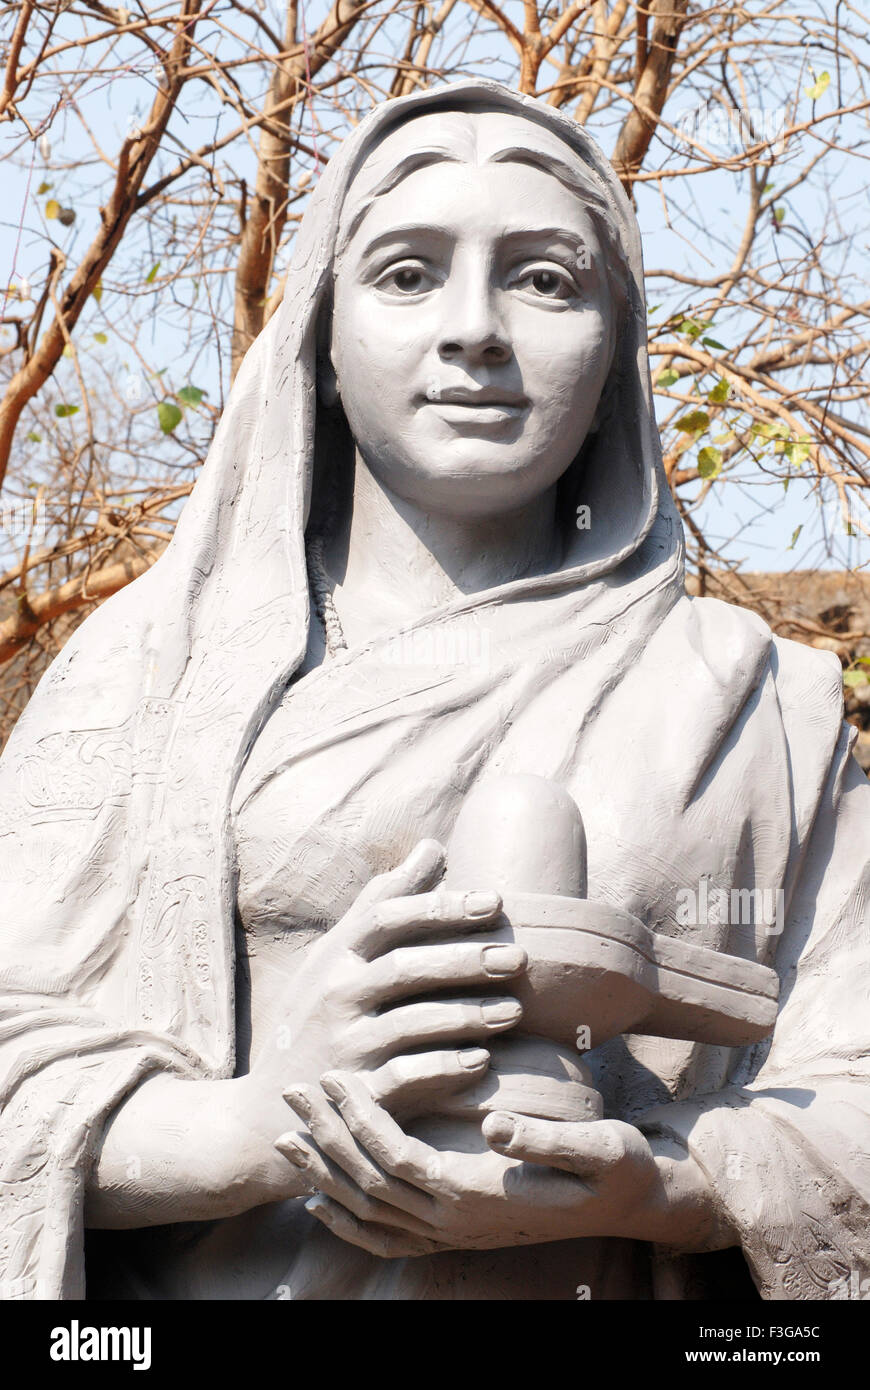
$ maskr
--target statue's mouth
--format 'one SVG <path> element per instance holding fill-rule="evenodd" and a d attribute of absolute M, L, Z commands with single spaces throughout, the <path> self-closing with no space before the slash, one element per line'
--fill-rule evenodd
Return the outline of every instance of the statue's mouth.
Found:
<path fill-rule="evenodd" d="M 443 419 L 454 425 L 480 427 L 497 427 L 517 422 L 527 412 L 529 405 L 527 398 L 521 394 L 491 387 L 472 388 L 464 387 L 431 388 L 419 403 L 434 408 Z"/>
<path fill-rule="evenodd" d="M 484 408 L 517 411 L 525 409 L 529 403 L 526 397 L 521 393 L 494 387 L 430 387 L 423 399 L 430 404 L 456 406 L 476 410 Z"/>
<path fill-rule="evenodd" d="M 479 404 L 441 401 L 429 403 L 445 419 L 454 424 L 500 425 L 517 421 L 524 415 L 526 407 L 507 403 Z"/>

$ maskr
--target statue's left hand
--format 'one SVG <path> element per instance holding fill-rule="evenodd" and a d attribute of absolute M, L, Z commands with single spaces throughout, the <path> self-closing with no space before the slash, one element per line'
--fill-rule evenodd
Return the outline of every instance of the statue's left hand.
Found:
<path fill-rule="evenodd" d="M 708 1250 L 734 1243 L 734 1237 L 720 1226 L 704 1173 L 684 1151 L 666 1139 L 648 1140 L 639 1129 L 619 1121 L 555 1122 L 498 1111 L 486 1117 L 482 1128 L 490 1153 L 443 1152 L 407 1134 L 377 1101 L 361 1076 L 336 1071 L 323 1078 L 322 1087 L 299 1087 L 288 1100 L 308 1125 L 308 1136 L 294 1135 L 286 1152 L 316 1193 L 307 1207 L 339 1237 L 386 1259 L 447 1249 L 485 1249 L 571 1238 L 610 1236 L 648 1240 L 686 1250 Z"/>

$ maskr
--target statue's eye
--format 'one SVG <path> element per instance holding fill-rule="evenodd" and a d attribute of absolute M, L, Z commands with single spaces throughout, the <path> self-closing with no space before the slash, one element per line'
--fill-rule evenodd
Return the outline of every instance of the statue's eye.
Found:
<path fill-rule="evenodd" d="M 561 278 L 551 271 L 541 271 L 536 273 L 531 277 L 533 286 L 538 292 L 549 296 L 557 294 L 562 287 L 562 283 Z"/>
<path fill-rule="evenodd" d="M 525 269 L 518 277 L 517 282 L 518 286 L 537 297 L 560 301 L 569 300 L 577 294 L 577 287 L 568 273 L 549 266 L 533 266 Z"/>
<path fill-rule="evenodd" d="M 400 291 L 414 293 L 422 287 L 423 279 L 421 270 L 411 268 L 405 268 L 397 271 L 393 277 L 395 285 Z"/>
<path fill-rule="evenodd" d="M 377 288 L 396 297 L 417 295 L 427 292 L 432 286 L 432 277 L 419 262 L 410 262 L 389 268 L 377 282 Z"/>

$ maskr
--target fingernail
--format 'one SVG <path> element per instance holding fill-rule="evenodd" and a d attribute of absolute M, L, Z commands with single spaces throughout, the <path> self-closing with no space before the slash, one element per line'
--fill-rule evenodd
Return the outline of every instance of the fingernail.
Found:
<path fill-rule="evenodd" d="M 513 1142 L 517 1128 L 516 1121 L 507 1114 L 495 1112 L 487 1117 L 485 1124 L 485 1136 L 488 1143 L 502 1147 L 507 1147 Z"/>
<path fill-rule="evenodd" d="M 311 1105 L 303 1093 L 295 1088 L 289 1088 L 282 1093 L 285 1101 L 305 1119 L 309 1119 L 311 1114 Z"/>
<path fill-rule="evenodd" d="M 315 1195 L 305 1203 L 305 1210 L 316 1217 L 329 1227 L 333 1225 L 332 1214 L 326 1201 L 319 1195 Z"/>
<path fill-rule="evenodd" d="M 510 975 L 518 972 L 527 963 L 527 955 L 524 949 L 511 945 L 490 945 L 484 947 L 482 951 L 483 965 L 487 974 L 496 977 Z"/>
<path fill-rule="evenodd" d="M 321 1084 L 322 1088 L 329 1098 L 337 1102 L 343 1101 L 346 1097 L 346 1091 L 343 1085 L 335 1078 L 328 1073 L 321 1078 Z"/>
<path fill-rule="evenodd" d="M 506 1000 L 489 1001 L 483 1004 L 481 1010 L 485 1024 L 490 1027 L 494 1027 L 514 1022 L 518 1020 L 522 1012 L 521 1005 L 515 1000 L 510 999 Z"/>
<path fill-rule="evenodd" d="M 291 1136 L 285 1136 L 275 1141 L 274 1147 L 286 1157 L 291 1163 L 300 1168 L 306 1166 L 308 1157 L 303 1147 Z"/>
<path fill-rule="evenodd" d="M 501 896 L 495 892 L 488 890 L 476 890 L 465 894 L 464 907 L 466 915 L 473 917 L 482 917 L 489 916 L 498 911 L 501 905 Z"/>
<path fill-rule="evenodd" d="M 489 1061 L 490 1055 L 485 1049 L 477 1048 L 470 1048 L 468 1049 L 462 1049 L 457 1052 L 457 1058 L 460 1066 L 465 1069 L 472 1070 L 478 1069 L 485 1065 Z"/>

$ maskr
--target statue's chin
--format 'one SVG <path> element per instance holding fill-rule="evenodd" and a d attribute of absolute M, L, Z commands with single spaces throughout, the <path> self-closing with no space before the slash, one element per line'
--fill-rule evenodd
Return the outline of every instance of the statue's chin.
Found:
<path fill-rule="evenodd" d="M 577 455 L 582 439 L 569 449 L 530 437 L 521 441 L 499 440 L 467 432 L 450 440 L 417 440 L 400 456 L 397 452 L 387 460 L 358 445 L 370 473 L 398 499 L 440 517 L 462 522 L 496 520 L 528 505 L 555 485 Z"/>
<path fill-rule="evenodd" d="M 556 1121 L 574 1122 L 596 1120 L 602 1117 L 602 1097 L 593 1087 L 591 1074 L 575 1052 L 542 1038 L 513 1035 L 500 1038 L 488 1045 L 492 1061 L 486 1075 L 476 1084 L 444 1101 L 436 1114 L 417 1117 L 404 1123 L 407 1132 L 439 1149 L 467 1153 L 487 1152 L 489 1147 L 481 1134 L 481 1125 L 486 1114 L 500 1109 Z"/>

